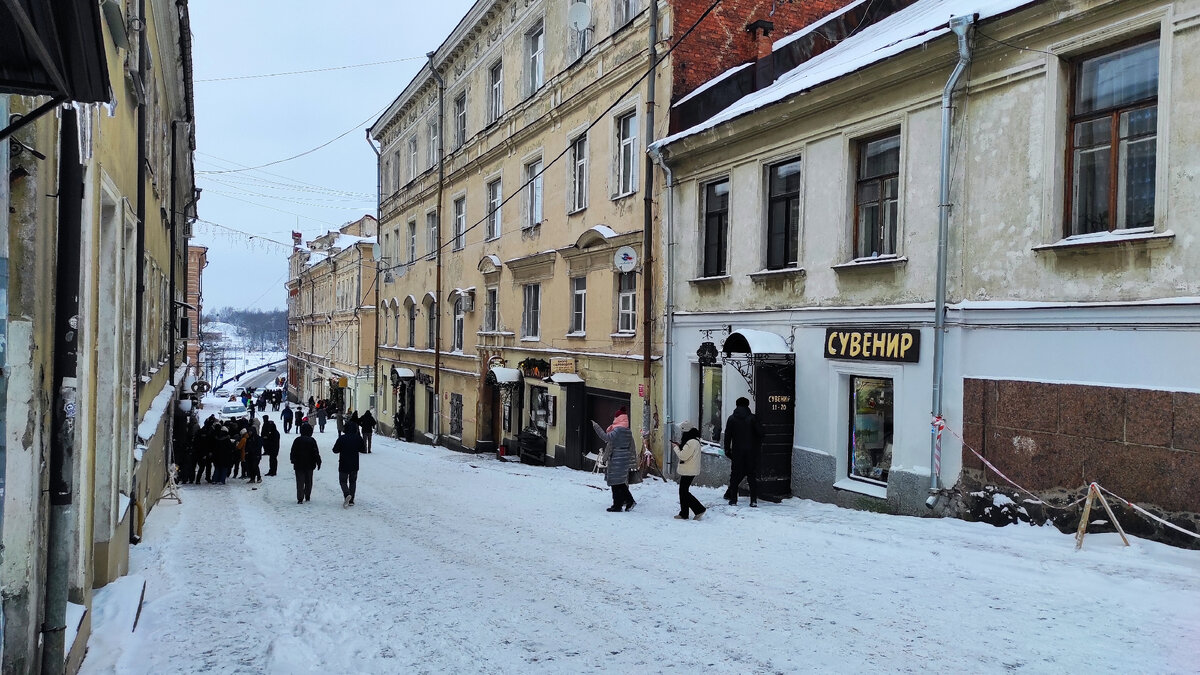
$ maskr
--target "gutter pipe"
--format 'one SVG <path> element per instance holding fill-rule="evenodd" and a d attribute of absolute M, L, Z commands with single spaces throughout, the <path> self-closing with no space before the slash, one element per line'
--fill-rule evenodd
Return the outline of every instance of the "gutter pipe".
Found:
<path fill-rule="evenodd" d="M 7 359 L 8 328 L 9 248 L 9 210 L 11 198 L 10 193 L 10 152 L 0 150 L 0 177 L 5 177 L 0 182 L 0 398 L 5 404 L 0 406 L 0 495 L 7 494 L 7 397 L 9 378 Z M 8 95 L 0 95 L 0 120 L 8 120 Z M 0 663 L 3 663 L 3 612 L 0 608 Z M 0 498 L 0 543 L 2 541 L 4 518 L 4 499 Z"/>
<path fill-rule="evenodd" d="M 665 212 L 665 236 L 663 240 L 664 259 L 665 305 L 664 347 L 663 351 L 664 367 L 663 397 L 664 425 L 665 431 L 663 469 L 671 472 L 670 441 L 673 437 L 673 408 L 672 404 L 673 374 L 673 316 L 674 312 L 673 273 L 674 269 L 673 202 L 673 192 L 675 185 L 672 171 L 666 163 L 662 149 L 657 147 L 651 147 L 649 151 L 650 159 L 664 172 L 666 180 L 667 196 Z"/>
<path fill-rule="evenodd" d="M 944 378 L 945 309 L 947 290 L 947 256 L 950 207 L 950 175 L 951 141 L 953 118 L 953 92 L 971 59 L 971 51 L 968 34 L 975 21 L 975 15 L 955 16 L 950 21 L 949 27 L 957 37 L 958 61 L 945 86 L 942 98 L 942 126 L 940 168 L 939 218 L 934 328 L 934 368 L 932 390 L 931 455 L 930 495 L 925 504 L 931 509 L 936 505 L 940 479 L 941 463 L 940 431 L 943 425 L 942 416 L 943 382 Z"/>
<path fill-rule="evenodd" d="M 380 402 L 378 381 L 379 361 L 379 354 L 378 350 L 379 342 L 380 302 L 380 292 L 379 283 L 381 258 L 375 260 L 375 276 L 374 287 L 376 291 L 374 337 L 372 345 L 372 396 L 377 396 L 375 408 L 379 407 Z M 380 241 L 382 186 L 381 150 L 372 142 L 370 128 L 365 131 L 366 140 L 377 158 L 377 198 L 376 221 L 377 225 L 376 240 L 378 245 Z"/>
<path fill-rule="evenodd" d="M 434 427 L 433 431 L 435 444 L 440 443 L 441 417 L 440 377 L 441 371 L 441 319 L 443 312 L 443 266 L 442 239 L 443 235 L 442 220 L 442 204 L 445 175 L 444 148 L 444 102 L 445 82 L 433 63 L 435 52 L 429 52 L 427 56 L 431 73 L 438 85 L 438 146 L 437 150 L 438 164 L 438 179 L 436 209 L 435 214 L 437 226 L 436 273 L 435 323 L 434 384 Z"/>

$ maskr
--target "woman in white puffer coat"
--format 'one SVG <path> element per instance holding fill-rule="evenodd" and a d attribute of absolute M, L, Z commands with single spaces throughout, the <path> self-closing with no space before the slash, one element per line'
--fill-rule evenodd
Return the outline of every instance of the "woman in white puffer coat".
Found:
<path fill-rule="evenodd" d="M 694 512 L 694 520 L 699 520 L 706 510 L 700 501 L 690 493 L 690 487 L 695 478 L 700 472 L 702 454 L 700 440 L 700 430 L 696 428 L 688 421 L 684 421 L 680 425 L 681 436 L 679 445 L 675 445 L 675 451 L 679 461 L 678 469 L 679 477 L 679 489 L 680 511 L 674 518 L 685 520 Z"/>

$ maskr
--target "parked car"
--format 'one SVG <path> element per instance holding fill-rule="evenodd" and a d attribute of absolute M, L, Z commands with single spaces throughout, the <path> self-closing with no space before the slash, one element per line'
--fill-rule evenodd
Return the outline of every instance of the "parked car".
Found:
<path fill-rule="evenodd" d="M 225 398 L 229 397 L 231 392 L 226 387 L 217 388 L 213 393 L 214 396 Z"/>
<path fill-rule="evenodd" d="M 222 421 L 247 417 L 247 407 L 239 403 L 230 403 L 222 407 L 222 408 L 217 414 L 217 418 Z"/>
<path fill-rule="evenodd" d="M 277 366 L 275 365 L 271 365 L 267 368 L 269 372 L 276 372 L 277 370 Z"/>

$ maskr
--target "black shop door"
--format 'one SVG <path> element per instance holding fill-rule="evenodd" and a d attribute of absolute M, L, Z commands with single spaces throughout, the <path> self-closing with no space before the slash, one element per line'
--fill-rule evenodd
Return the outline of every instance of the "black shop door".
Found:
<path fill-rule="evenodd" d="M 794 364 L 782 362 L 777 363 L 766 361 L 755 365 L 755 413 L 764 430 L 758 478 L 758 491 L 764 499 L 775 501 L 791 496 L 790 480 L 795 419 L 794 414 L 795 378 Z"/>

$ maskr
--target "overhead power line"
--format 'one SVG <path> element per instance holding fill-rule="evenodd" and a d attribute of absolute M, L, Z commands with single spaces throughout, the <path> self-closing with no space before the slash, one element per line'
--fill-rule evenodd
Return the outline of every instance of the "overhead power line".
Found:
<path fill-rule="evenodd" d="M 199 83 L 266 78 L 336 71 L 397 63 L 406 61 L 419 60 L 427 60 L 426 56 L 413 56 L 390 60 L 350 65 L 329 67 L 306 70 L 259 74 L 198 79 L 194 82 Z"/>

